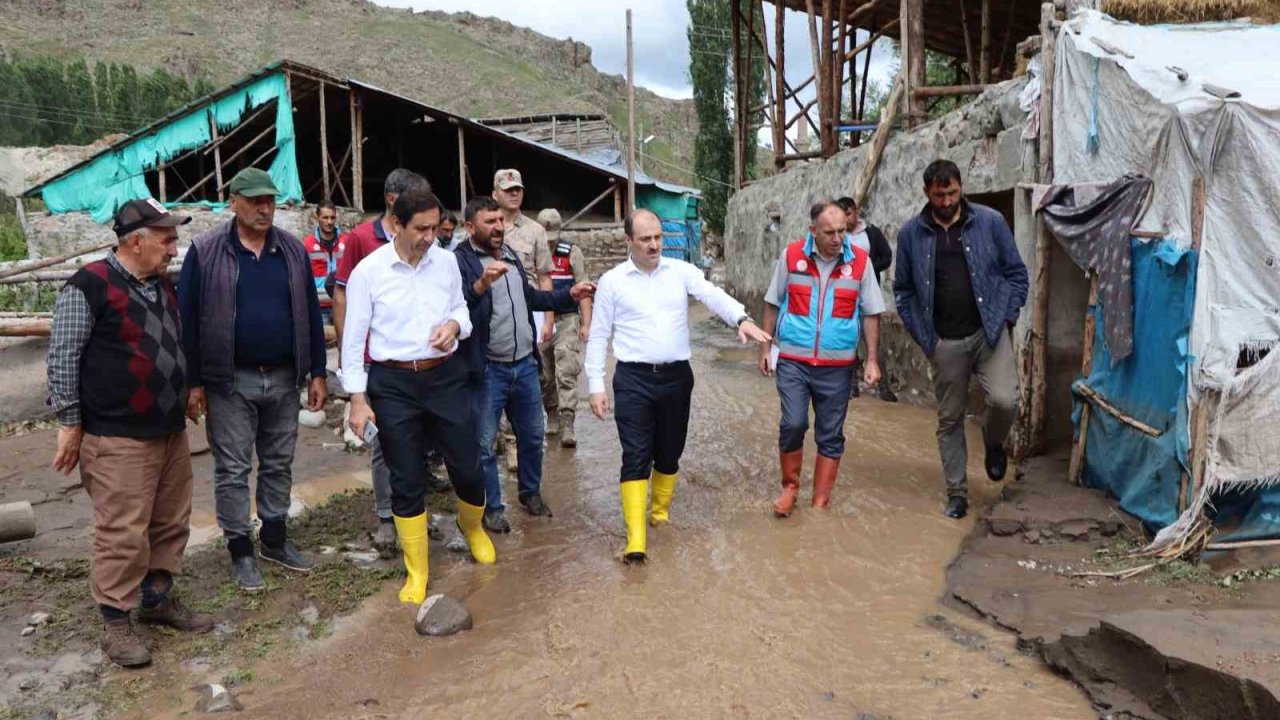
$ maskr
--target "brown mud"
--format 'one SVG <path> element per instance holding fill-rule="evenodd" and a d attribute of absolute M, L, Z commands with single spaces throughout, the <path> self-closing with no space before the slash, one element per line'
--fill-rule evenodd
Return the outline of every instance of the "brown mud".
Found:
<path fill-rule="evenodd" d="M 1268 581 L 1279 575 L 1272 557 L 1227 557 L 1218 569 L 1181 561 L 1159 565 L 1128 580 L 1097 575 L 1151 563 L 1128 554 L 1146 541 L 1136 520 L 1124 514 L 1100 492 L 1066 485 L 1066 461 L 1061 458 L 1038 458 L 1024 465 L 1025 477 L 1005 489 L 998 501 L 989 507 L 948 572 L 948 588 L 953 597 L 1000 626 L 1018 632 L 1020 644 L 1041 656 L 1051 667 L 1080 683 L 1101 710 L 1113 718 L 1258 720 L 1280 717 L 1280 626 L 1274 611 L 1280 603 L 1280 586 Z"/>

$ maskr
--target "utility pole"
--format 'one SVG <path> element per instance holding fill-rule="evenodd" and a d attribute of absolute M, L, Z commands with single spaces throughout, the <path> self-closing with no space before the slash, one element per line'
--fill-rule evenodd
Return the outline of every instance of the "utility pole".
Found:
<path fill-rule="evenodd" d="M 632 33 L 632 10 L 628 7 L 626 14 L 627 99 L 628 105 L 628 136 L 627 159 L 628 193 L 628 213 L 635 210 L 635 115 L 634 78 L 633 44 Z"/>

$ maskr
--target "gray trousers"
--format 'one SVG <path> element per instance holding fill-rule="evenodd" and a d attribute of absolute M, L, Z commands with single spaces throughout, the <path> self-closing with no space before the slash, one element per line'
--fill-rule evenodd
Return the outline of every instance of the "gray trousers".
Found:
<path fill-rule="evenodd" d="M 227 391 L 208 390 L 206 430 L 215 465 L 214 475 L 216 516 L 219 526 L 227 538 L 252 537 L 249 480 L 255 449 L 258 459 L 258 479 L 256 491 L 257 515 L 264 521 L 286 521 L 290 505 L 292 481 L 291 471 L 297 440 L 300 403 L 295 371 L 291 366 L 263 371 L 253 368 L 236 368 L 232 387 Z"/>
<path fill-rule="evenodd" d="M 843 428 L 848 408 L 853 373 L 850 365 L 817 367 L 783 358 L 778 360 L 775 373 L 781 408 L 779 428 L 779 450 L 786 453 L 802 449 L 808 425 L 810 404 L 814 408 L 815 440 L 819 454 L 832 459 L 840 459 L 844 451 L 845 439 Z"/>
<path fill-rule="evenodd" d="M 371 457 L 371 472 L 376 514 L 381 520 L 390 520 L 393 516 L 391 497 L 390 470 L 387 466 L 377 436 L 369 446 Z"/>
<path fill-rule="evenodd" d="M 951 340 L 941 339 L 930 359 L 938 409 L 938 424 L 937 437 L 948 497 L 967 497 L 967 453 L 964 424 L 970 380 L 976 376 L 985 394 L 987 408 L 982 424 L 984 443 L 988 446 L 1003 445 L 1014 420 L 1018 378 L 1009 332 L 1002 332 L 994 349 L 987 342 L 982 330 L 967 338 Z"/>

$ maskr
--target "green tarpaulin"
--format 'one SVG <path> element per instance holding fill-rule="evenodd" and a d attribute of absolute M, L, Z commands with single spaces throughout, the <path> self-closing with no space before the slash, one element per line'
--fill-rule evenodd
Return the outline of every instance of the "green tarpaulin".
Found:
<path fill-rule="evenodd" d="M 211 103 L 206 104 L 163 124 L 151 132 L 97 158 L 87 165 L 45 186 L 42 191 L 43 202 L 52 214 L 87 210 L 96 222 L 107 222 L 120 205 L 130 200 L 149 197 L 151 193 L 145 182 L 144 173 L 190 150 L 212 141 L 210 118 L 215 119 L 220 132 L 237 126 L 247 113 L 272 101 L 277 101 L 275 146 L 278 151 L 268 170 L 280 192 L 279 202 L 302 201 L 302 191 L 296 161 L 293 117 L 287 82 L 281 71 L 259 79 L 240 89 Z"/>

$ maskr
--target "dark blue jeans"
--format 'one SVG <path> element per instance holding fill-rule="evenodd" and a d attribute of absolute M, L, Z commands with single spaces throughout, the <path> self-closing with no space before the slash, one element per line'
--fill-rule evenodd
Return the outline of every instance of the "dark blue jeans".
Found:
<path fill-rule="evenodd" d="M 809 426 L 809 406 L 814 409 L 815 439 L 818 452 L 827 458 L 840 459 L 844 451 L 845 439 L 843 428 L 848 408 L 853 372 L 851 365 L 816 367 L 783 358 L 778 361 L 775 373 L 777 387 L 781 403 L 779 446 L 781 452 L 786 453 L 802 449 L 805 435 Z"/>
<path fill-rule="evenodd" d="M 513 429 L 517 442 L 518 470 L 518 494 L 521 499 L 540 492 L 545 426 L 537 361 L 532 354 L 513 363 L 489 361 L 482 382 L 482 392 L 477 393 L 477 421 L 479 425 L 481 452 L 481 468 L 485 479 L 486 509 L 502 509 L 503 505 L 494 444 L 501 415 L 505 411 Z"/>

